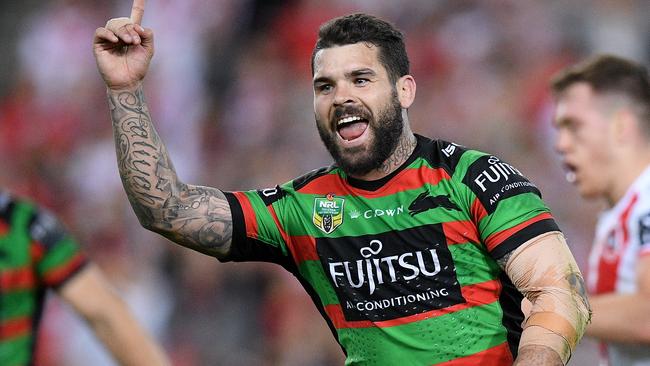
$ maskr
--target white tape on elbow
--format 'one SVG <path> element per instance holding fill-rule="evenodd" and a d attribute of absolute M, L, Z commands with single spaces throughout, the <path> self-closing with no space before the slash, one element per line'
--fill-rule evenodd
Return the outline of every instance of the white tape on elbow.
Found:
<path fill-rule="evenodd" d="M 532 303 L 531 311 L 524 324 L 524 329 L 519 348 L 529 345 L 543 345 L 554 349 L 566 364 L 582 335 L 590 315 L 589 307 L 584 290 L 582 276 L 562 234 L 557 232 L 542 235 L 526 243 L 516 250 L 506 266 L 506 271 L 515 285 Z"/>

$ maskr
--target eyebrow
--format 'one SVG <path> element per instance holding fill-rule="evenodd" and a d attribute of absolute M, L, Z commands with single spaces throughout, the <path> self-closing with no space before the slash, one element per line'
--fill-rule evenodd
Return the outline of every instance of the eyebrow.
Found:
<path fill-rule="evenodd" d="M 576 121 L 574 118 L 568 117 L 564 117 L 560 119 L 553 119 L 553 125 L 558 128 L 561 127 L 565 127 L 576 123 Z"/>
<path fill-rule="evenodd" d="M 360 69 L 354 70 L 348 73 L 346 73 L 346 77 L 355 77 L 368 75 L 372 76 L 377 75 L 375 71 L 369 68 L 362 68 L 364 69 Z"/>
<path fill-rule="evenodd" d="M 362 76 L 376 76 L 377 74 L 373 69 L 367 68 L 364 68 L 360 69 L 356 69 L 349 72 L 345 73 L 345 77 L 348 78 L 352 78 Z M 315 85 L 321 83 L 328 83 L 332 81 L 332 79 L 328 77 L 324 76 L 322 76 L 313 80 L 313 84 Z"/>
<path fill-rule="evenodd" d="M 313 80 L 313 84 L 315 85 L 321 83 L 327 83 L 331 82 L 331 79 L 327 77 L 322 76 Z"/>

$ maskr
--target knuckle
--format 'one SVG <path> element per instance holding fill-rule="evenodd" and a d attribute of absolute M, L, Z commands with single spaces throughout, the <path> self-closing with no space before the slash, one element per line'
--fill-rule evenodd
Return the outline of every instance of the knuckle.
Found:
<path fill-rule="evenodd" d="M 130 18 L 125 17 L 121 17 L 119 18 L 114 18 L 109 20 L 106 24 L 105 28 L 114 31 L 127 25 L 131 23 L 131 22 Z"/>

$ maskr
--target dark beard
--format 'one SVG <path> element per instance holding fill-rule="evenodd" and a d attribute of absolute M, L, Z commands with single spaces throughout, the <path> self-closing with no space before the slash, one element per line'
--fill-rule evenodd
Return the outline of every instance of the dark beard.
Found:
<path fill-rule="evenodd" d="M 402 108 L 396 94 L 394 93 L 389 106 L 380 112 L 375 124 L 371 123 L 366 127 L 372 129 L 373 133 L 373 139 L 370 145 L 367 149 L 360 147 L 343 151 L 340 146 L 335 143 L 336 132 L 330 134 L 322 125 L 316 122 L 320 137 L 333 159 L 340 168 L 349 175 L 356 176 L 363 176 L 380 167 L 390 156 L 394 151 L 398 143 L 403 130 Z"/>

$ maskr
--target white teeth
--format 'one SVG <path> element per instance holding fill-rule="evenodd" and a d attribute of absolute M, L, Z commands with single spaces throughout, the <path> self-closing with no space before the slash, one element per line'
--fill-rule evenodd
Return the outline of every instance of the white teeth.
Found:
<path fill-rule="evenodd" d="M 345 123 L 349 123 L 355 121 L 361 120 L 361 117 L 355 116 L 349 116 L 339 120 L 337 124 L 338 125 Z"/>

